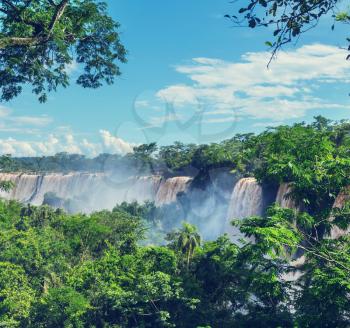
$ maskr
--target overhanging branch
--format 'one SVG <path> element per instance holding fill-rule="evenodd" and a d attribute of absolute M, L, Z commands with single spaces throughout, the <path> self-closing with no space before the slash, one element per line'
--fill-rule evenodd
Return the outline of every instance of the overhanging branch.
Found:
<path fill-rule="evenodd" d="M 56 6 L 56 10 L 51 20 L 49 27 L 49 34 L 51 34 L 55 26 L 62 16 L 69 2 L 69 0 L 62 0 L 60 4 Z"/>
<path fill-rule="evenodd" d="M 41 44 L 48 41 L 48 39 L 43 37 L 26 37 L 20 38 L 22 37 L 5 37 L 0 39 L 0 49 L 4 49 L 8 47 L 15 46 L 29 46 Z"/>

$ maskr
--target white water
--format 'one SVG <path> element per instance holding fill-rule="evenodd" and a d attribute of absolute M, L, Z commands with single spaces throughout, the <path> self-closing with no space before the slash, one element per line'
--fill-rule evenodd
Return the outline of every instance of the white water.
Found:
<path fill-rule="evenodd" d="M 177 194 L 186 191 L 191 180 L 191 177 L 177 177 L 168 179 L 163 182 L 161 176 L 147 176 L 128 178 L 109 176 L 104 174 L 74 173 L 65 174 L 55 173 L 42 175 L 13 173 L 0 173 L 0 181 L 10 181 L 14 183 L 14 188 L 9 192 L 0 191 L 0 197 L 7 199 L 14 199 L 25 203 L 29 203 L 40 206 L 43 202 L 45 194 L 50 192 L 55 194 L 58 198 L 69 199 L 79 198 L 84 200 L 84 206 L 80 209 L 89 212 L 94 210 L 111 209 L 117 204 L 124 202 L 131 202 L 135 201 L 142 203 L 148 200 L 155 201 L 158 206 L 176 201 Z"/>
<path fill-rule="evenodd" d="M 154 201 L 161 181 L 161 177 L 155 176 L 128 178 L 123 181 L 120 179 L 116 179 L 103 174 L 76 173 L 64 174 L 47 174 L 43 175 L 10 173 L 0 173 L 0 181 L 10 181 L 14 183 L 14 188 L 9 192 L 0 191 L 0 197 L 7 199 L 14 199 L 25 203 L 29 203 L 40 206 L 43 202 L 45 194 L 50 192 L 63 199 L 71 199 L 78 198 L 85 201 L 80 210 L 88 212 L 103 209 L 112 209 L 115 205 L 125 201 L 130 202 L 135 201 L 142 203 L 148 200 Z"/>
<path fill-rule="evenodd" d="M 298 210 L 298 206 L 295 203 L 290 196 L 290 191 L 291 193 L 292 189 L 291 185 L 287 183 L 282 183 L 284 184 L 281 184 L 278 190 L 276 198 L 276 202 L 280 207 L 285 208 Z"/>
<path fill-rule="evenodd" d="M 183 205 L 176 203 L 179 192 L 188 192 L 188 203 L 180 216 L 179 220 L 188 219 L 199 226 L 204 235 L 212 238 L 226 231 L 230 236 L 237 235 L 241 236 L 236 228 L 232 227 L 230 223 L 233 219 L 243 219 L 247 217 L 264 215 L 264 204 L 263 189 L 254 178 L 242 178 L 234 185 L 230 198 L 226 197 L 217 198 L 221 194 L 219 190 L 213 191 L 213 187 L 202 190 L 188 190 L 193 178 L 184 176 L 165 179 L 159 176 L 126 177 L 113 175 L 88 173 L 50 174 L 41 175 L 18 173 L 0 173 L 0 181 L 12 181 L 15 186 L 9 193 L 0 191 L 0 197 L 7 199 L 14 199 L 24 203 L 30 203 L 36 205 L 42 205 L 46 193 L 53 193 L 64 200 L 73 200 L 73 205 L 68 209 L 73 212 L 81 211 L 87 213 L 98 210 L 111 209 L 122 202 L 129 202 L 136 201 L 140 203 L 147 201 L 154 201 L 157 206 L 167 205 L 174 202 L 181 211 Z M 282 207 L 297 209 L 292 200 L 286 196 L 290 191 L 290 185 L 282 184 L 277 193 L 276 202 Z M 342 194 L 337 197 L 334 206 L 341 207 L 350 196 Z M 335 228 L 332 232 L 332 237 L 337 237 L 345 233 Z"/>
<path fill-rule="evenodd" d="M 243 178 L 236 184 L 231 195 L 230 204 L 228 212 L 228 217 L 232 219 L 243 219 L 250 216 L 261 215 L 263 214 L 263 193 L 262 188 L 257 182 L 254 178 Z"/>
<path fill-rule="evenodd" d="M 350 187 L 348 187 L 336 197 L 335 201 L 333 205 L 333 208 L 337 208 L 341 209 L 346 203 L 350 201 Z M 350 227 L 346 230 L 340 229 L 339 227 L 333 226 L 331 230 L 330 237 L 332 239 L 337 239 L 349 233 L 350 231 Z M 331 216 L 330 221 L 335 220 Z"/>
<path fill-rule="evenodd" d="M 177 195 L 181 192 L 185 192 L 187 189 L 192 178 L 188 177 L 173 177 L 175 178 L 170 178 L 161 183 L 157 193 L 156 195 L 155 202 L 157 206 L 161 206 L 162 205 L 171 203 L 176 201 L 177 197 Z"/>
<path fill-rule="evenodd" d="M 237 182 L 237 183 L 234 187 L 231 197 L 228 212 L 226 224 L 226 231 L 233 239 L 237 239 L 242 237 L 237 228 L 231 226 L 231 221 L 234 219 L 243 219 L 247 217 L 254 216 L 259 216 L 263 215 L 263 192 L 262 188 L 254 178 L 243 178 Z"/>

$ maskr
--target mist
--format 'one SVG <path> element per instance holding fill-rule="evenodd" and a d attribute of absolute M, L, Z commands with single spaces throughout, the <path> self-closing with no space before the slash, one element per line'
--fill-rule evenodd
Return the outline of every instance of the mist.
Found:
<path fill-rule="evenodd" d="M 168 176 L 147 166 L 140 167 L 121 165 L 116 166 L 106 165 L 103 172 L 39 173 L 0 173 L 0 181 L 12 181 L 15 187 L 9 192 L 0 191 L 0 197 L 7 199 L 14 199 L 26 204 L 40 205 L 45 204 L 56 208 L 60 208 L 70 213 L 89 213 L 102 210 L 112 210 L 115 206 L 125 203 L 136 202 L 141 205 L 147 202 L 152 202 L 156 206 L 157 218 L 160 223 L 160 229 L 164 234 L 181 226 L 182 222 L 186 221 L 197 226 L 204 240 L 213 240 L 226 232 L 235 241 L 242 237 L 237 228 L 232 227 L 231 220 L 256 215 L 262 215 L 267 207 L 276 201 L 284 206 L 289 206 L 285 196 L 290 192 L 290 188 L 284 185 L 279 188 L 278 192 L 258 184 L 254 178 L 244 178 L 236 174 L 231 173 L 228 168 L 212 169 L 203 176 L 199 173 L 185 176 Z"/>

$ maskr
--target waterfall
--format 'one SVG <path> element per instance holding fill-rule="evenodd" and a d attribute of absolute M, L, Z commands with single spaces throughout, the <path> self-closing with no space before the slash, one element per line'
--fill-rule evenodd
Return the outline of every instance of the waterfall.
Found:
<path fill-rule="evenodd" d="M 136 201 L 141 204 L 147 201 L 155 201 L 156 193 L 159 187 L 161 180 L 161 176 L 149 176 L 126 178 L 104 175 L 98 181 L 91 183 L 93 185 L 89 196 L 85 194 L 85 198 L 89 199 L 89 203 L 93 204 L 93 208 L 89 211 L 93 210 L 112 209 L 117 204 L 124 202 L 131 202 Z"/>
<path fill-rule="evenodd" d="M 348 187 L 337 196 L 333 205 L 333 208 L 340 208 L 344 207 L 345 204 L 350 201 L 350 187 Z M 350 227 L 346 230 L 340 229 L 339 227 L 333 226 L 331 230 L 329 238 L 333 239 L 337 239 L 349 233 L 350 231 Z M 331 216 L 330 221 L 332 221 L 335 219 Z"/>
<path fill-rule="evenodd" d="M 254 178 L 243 178 L 236 184 L 234 188 L 231 196 L 228 214 L 229 219 L 242 219 L 246 217 L 258 215 L 263 215 L 263 191 L 261 186 L 257 182 Z"/>
<path fill-rule="evenodd" d="M 67 174 L 55 173 L 40 175 L 32 174 L 10 173 L 0 173 L 0 181 L 10 181 L 14 183 L 14 187 L 8 192 L 0 191 L 0 197 L 6 199 L 13 199 L 25 203 L 30 203 L 34 205 L 42 205 L 45 194 L 51 192 L 63 200 L 74 199 L 79 211 L 90 212 L 96 210 L 107 209 L 111 209 L 116 205 L 124 201 L 130 202 L 135 201 L 142 203 L 147 200 L 154 201 L 161 182 L 161 177 L 155 176 L 127 178 L 123 181 L 117 180 L 113 177 L 104 174 L 82 173 L 71 173 Z"/>
<path fill-rule="evenodd" d="M 12 182 L 15 186 L 17 185 L 19 181 L 18 181 L 21 175 L 20 173 L 1 173 L 0 176 L 0 181 L 7 181 Z M 16 192 L 16 188 L 12 188 L 9 192 L 1 191 L 0 192 L 0 197 L 6 199 L 17 199 L 15 198 L 14 197 Z"/>
<path fill-rule="evenodd" d="M 292 186 L 290 184 L 286 183 L 282 183 L 279 188 L 277 193 L 276 200 L 276 204 L 283 208 L 286 208 L 298 210 L 298 206 L 296 205 L 294 201 L 289 195 L 292 190 Z"/>
<path fill-rule="evenodd" d="M 133 178 L 130 186 L 126 192 L 124 201 L 128 202 L 137 201 L 140 203 L 142 203 L 148 200 L 155 200 L 157 192 L 160 186 L 161 182 L 161 176 L 146 176 L 144 177 L 139 177 Z"/>
<path fill-rule="evenodd" d="M 239 180 L 234 187 L 231 197 L 228 212 L 226 226 L 225 231 L 231 236 L 238 236 L 237 240 L 242 237 L 239 232 L 237 228 L 231 226 L 231 221 L 234 219 L 243 219 L 247 217 L 254 216 L 258 216 L 263 215 L 264 206 L 263 197 L 263 189 L 258 183 L 255 178 L 244 178 Z"/>
<path fill-rule="evenodd" d="M 186 191 L 192 178 L 188 177 L 174 177 L 168 179 L 161 183 L 161 184 L 156 195 L 155 202 L 157 206 L 159 206 L 170 203 L 175 202 L 179 193 L 182 192 Z"/>
<path fill-rule="evenodd" d="M 35 196 L 39 189 L 41 184 L 42 178 L 41 176 L 26 174 L 21 174 L 16 181 L 15 184 L 11 198 L 15 199 L 21 202 L 31 202 L 34 196 Z"/>

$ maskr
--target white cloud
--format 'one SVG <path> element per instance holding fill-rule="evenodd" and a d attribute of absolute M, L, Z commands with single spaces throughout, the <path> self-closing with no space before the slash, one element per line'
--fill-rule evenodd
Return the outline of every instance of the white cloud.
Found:
<path fill-rule="evenodd" d="M 178 106 L 181 106 L 185 104 L 192 103 L 190 104 L 195 103 L 197 99 L 196 90 L 192 88 L 185 85 L 175 85 L 159 91 L 156 95 L 161 99 L 166 102 L 168 102 Z"/>
<path fill-rule="evenodd" d="M 175 107 L 196 106 L 200 103 L 205 115 L 207 110 L 218 117 L 203 120 L 212 123 L 225 122 L 224 117 L 232 117 L 232 112 L 241 117 L 247 117 L 255 119 L 270 119 L 274 121 L 282 121 L 291 118 L 295 119 L 303 117 L 308 110 L 327 108 L 349 108 L 341 104 L 331 103 L 325 99 L 326 95 L 321 98 L 316 96 L 318 87 L 324 83 L 347 83 L 350 71 L 350 63 L 345 60 L 347 52 L 336 47 L 320 44 L 304 45 L 297 49 L 279 53 L 277 60 L 273 61 L 269 69 L 266 67 L 271 53 L 265 52 L 245 53 L 238 62 L 231 62 L 213 58 L 194 58 L 191 64 L 177 66 L 176 71 L 185 75 L 192 83 L 171 85 L 157 92 L 156 96 L 164 101 L 172 103 Z"/>
<path fill-rule="evenodd" d="M 14 115 L 12 110 L 6 107 L 0 105 L 0 131 L 5 132 L 18 132 L 22 133 L 33 134 L 38 133 L 37 128 L 41 128 L 47 126 L 53 122 L 52 118 L 46 115 L 36 116 L 35 115 L 31 116 L 22 116 Z"/>
<path fill-rule="evenodd" d="M 49 125 L 53 121 L 51 117 L 44 115 L 42 116 L 16 116 L 8 117 L 7 119 L 12 122 L 12 124 L 16 125 L 20 125 L 41 127 Z"/>
<path fill-rule="evenodd" d="M 175 122 L 180 121 L 185 117 L 176 113 L 166 113 L 165 115 L 161 116 L 156 116 L 152 117 L 149 121 L 149 125 L 142 128 L 142 129 L 149 128 L 158 127 L 163 125 L 169 122 Z"/>
<path fill-rule="evenodd" d="M 90 157 L 94 157 L 103 152 L 125 154 L 133 151 L 133 145 L 119 138 L 113 136 L 109 131 L 103 130 L 100 131 L 101 141 L 97 142 L 90 141 L 85 138 L 79 139 L 71 133 L 63 135 L 57 135 L 51 134 L 41 141 L 26 141 L 10 138 L 0 139 L 0 154 L 10 154 L 13 156 L 30 156 L 53 155 L 60 152 L 65 152 L 79 154 L 84 154 Z"/>
<path fill-rule="evenodd" d="M 102 152 L 102 148 L 101 145 L 91 142 L 90 142 L 85 138 L 84 138 L 81 143 L 81 149 L 84 154 L 88 154 L 92 157 L 94 157 L 101 153 Z"/>
<path fill-rule="evenodd" d="M 3 140 L 0 139 L 0 153 L 3 154 L 8 154 L 24 156 L 35 156 L 36 152 L 33 147 L 29 142 L 21 141 L 16 140 L 12 138 L 7 138 L 9 139 Z"/>
<path fill-rule="evenodd" d="M 78 63 L 74 60 L 70 63 L 71 64 L 66 65 L 65 72 L 69 75 L 73 74 L 74 72 L 78 71 L 79 67 Z"/>
<path fill-rule="evenodd" d="M 133 152 L 133 145 L 127 142 L 120 138 L 114 136 L 108 131 L 104 130 L 100 130 L 100 134 L 102 138 L 102 144 L 105 152 L 124 154 Z"/>
<path fill-rule="evenodd" d="M 258 122 L 253 124 L 254 127 L 264 127 L 262 128 L 271 127 L 276 127 L 284 124 L 283 123 L 283 122 L 276 121 L 274 122 Z"/>

